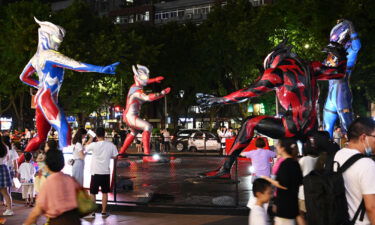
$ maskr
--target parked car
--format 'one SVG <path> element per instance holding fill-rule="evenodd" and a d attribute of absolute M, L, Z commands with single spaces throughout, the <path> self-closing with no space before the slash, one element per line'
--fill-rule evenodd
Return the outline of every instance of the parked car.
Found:
<path fill-rule="evenodd" d="M 203 151 L 205 150 L 210 151 L 219 151 L 220 149 L 220 143 L 219 138 L 212 133 L 208 131 L 204 130 L 199 130 L 190 129 L 186 130 L 181 130 L 175 134 L 172 138 L 172 144 L 175 146 L 176 150 L 180 152 L 185 151 L 192 151 L 190 152 Z"/>

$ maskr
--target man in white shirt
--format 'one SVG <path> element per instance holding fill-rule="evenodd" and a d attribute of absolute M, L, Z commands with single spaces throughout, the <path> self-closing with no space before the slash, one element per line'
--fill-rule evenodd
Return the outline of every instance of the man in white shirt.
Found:
<path fill-rule="evenodd" d="M 108 215 L 106 210 L 108 198 L 108 194 L 110 191 L 110 160 L 116 157 L 118 153 L 116 146 L 111 142 L 105 141 L 105 129 L 102 127 L 98 127 L 96 130 L 96 136 L 98 140 L 97 142 L 94 142 L 86 146 L 86 152 L 92 152 L 91 169 L 91 174 L 90 193 L 94 201 L 95 197 L 99 190 L 99 187 L 101 187 L 102 196 L 102 216 L 106 216 Z M 95 214 L 91 215 L 95 217 Z"/>
<path fill-rule="evenodd" d="M 164 148 L 165 152 L 169 152 L 170 150 L 170 143 L 171 139 L 169 131 L 168 132 L 167 128 L 162 131 L 162 132 L 164 139 Z"/>
<path fill-rule="evenodd" d="M 366 213 L 363 221 L 356 220 L 355 225 L 366 225 L 375 224 L 375 162 L 370 158 L 362 158 L 356 162 L 343 173 L 343 175 L 346 191 L 346 196 L 348 204 L 350 218 L 352 219 L 359 206 L 363 198 L 364 200 Z M 375 121 L 371 118 L 359 118 L 352 122 L 347 133 L 349 142 L 347 148 L 340 149 L 336 154 L 334 160 L 338 162 L 341 166 L 353 155 L 358 154 L 372 155 L 375 151 Z"/>

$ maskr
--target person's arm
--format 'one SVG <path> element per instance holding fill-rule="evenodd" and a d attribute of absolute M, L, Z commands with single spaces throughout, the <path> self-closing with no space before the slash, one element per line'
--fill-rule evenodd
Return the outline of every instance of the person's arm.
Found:
<path fill-rule="evenodd" d="M 204 108 L 211 107 L 217 105 L 238 103 L 242 103 L 250 98 L 257 97 L 273 90 L 283 84 L 283 71 L 277 68 L 271 68 L 266 70 L 263 74 L 260 79 L 259 79 L 253 84 L 250 87 L 239 90 L 228 95 L 223 97 L 216 97 L 211 95 L 201 94 L 197 94 L 197 101 L 200 107 Z"/>
<path fill-rule="evenodd" d="M 118 155 L 118 151 L 115 145 L 113 145 L 112 148 L 112 158 L 115 159 Z"/>
<path fill-rule="evenodd" d="M 274 186 L 281 189 L 286 190 L 288 190 L 287 187 L 281 185 L 278 181 L 266 176 L 262 176 L 260 177 L 268 181 Z"/>
<path fill-rule="evenodd" d="M 147 84 L 155 83 L 155 82 L 159 83 L 165 78 L 162 76 L 157 76 L 159 77 L 151 78 L 147 81 Z"/>
<path fill-rule="evenodd" d="M 345 75 L 346 65 L 346 60 L 342 61 L 340 61 L 337 67 L 332 67 L 326 66 L 321 62 L 317 61 L 310 63 L 311 68 L 316 79 L 319 80 L 342 79 Z"/>
<path fill-rule="evenodd" d="M 116 67 L 119 65 L 119 62 L 114 63 L 106 66 L 99 66 L 93 65 L 86 63 L 80 62 L 66 56 L 56 51 L 51 50 L 47 52 L 46 51 L 46 56 L 48 56 L 48 60 L 46 61 L 46 65 L 51 65 L 54 67 L 59 67 L 72 70 L 79 72 L 93 72 L 109 74 L 115 74 Z"/>
<path fill-rule="evenodd" d="M 31 77 L 36 71 L 32 65 L 30 60 L 23 70 L 19 77 L 21 81 L 30 86 L 36 88 L 38 88 L 39 84 L 39 81 L 31 78 Z"/>
<path fill-rule="evenodd" d="M 171 89 L 169 87 L 163 90 L 159 93 L 154 93 L 146 94 L 142 91 L 144 90 L 138 90 L 137 93 L 136 97 L 144 101 L 148 101 L 149 102 L 157 100 L 162 98 L 169 93 Z"/>
<path fill-rule="evenodd" d="M 363 195 L 366 211 L 366 212 L 371 224 L 375 224 L 375 194 L 369 194 L 367 195 Z"/>
<path fill-rule="evenodd" d="M 43 214 L 43 210 L 42 209 L 39 205 L 40 204 L 36 204 L 23 224 L 24 225 L 31 225 L 36 224 L 37 219 Z"/>

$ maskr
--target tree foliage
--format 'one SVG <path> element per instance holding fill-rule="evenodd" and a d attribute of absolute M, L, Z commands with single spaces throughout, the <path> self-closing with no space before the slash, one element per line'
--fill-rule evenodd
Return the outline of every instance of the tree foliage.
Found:
<path fill-rule="evenodd" d="M 353 21 L 362 42 L 362 46 L 356 67 L 351 78 L 351 83 L 354 94 L 354 108 L 357 113 L 363 114 L 367 112 L 364 96 L 371 101 L 375 101 L 375 55 L 372 51 L 375 47 L 375 13 L 375 2 L 370 0 L 285 0 L 254 8 L 248 0 L 228 0 L 225 6 L 217 4 L 202 25 L 171 23 L 160 26 L 134 24 L 125 28 L 113 24 L 109 18 L 96 16 L 83 1 L 76 1 L 72 6 L 57 12 L 50 12 L 50 6 L 35 0 L 12 3 L 0 8 L 0 59 L 2 64 L 0 90 L 0 113 L 9 112 L 21 120 L 22 115 L 32 114 L 29 108 L 29 88 L 20 81 L 18 77 L 25 65 L 35 52 L 37 44 L 37 25 L 33 20 L 34 15 L 41 20 L 47 20 L 60 25 L 68 31 L 60 50 L 64 54 L 74 59 L 96 65 L 104 65 L 118 61 L 122 62 L 115 76 L 91 73 L 80 73 L 66 70 L 64 83 L 60 96 L 60 103 L 69 115 L 79 115 L 83 121 L 92 112 L 104 106 L 125 105 L 127 90 L 133 82 L 131 65 L 138 63 L 148 66 L 151 71 L 151 77 L 164 76 L 165 80 L 160 84 L 154 84 L 148 87 L 148 91 L 159 91 L 168 86 L 172 87 L 172 91 L 168 96 L 168 112 L 174 119 L 174 123 L 182 115 L 189 115 L 188 107 L 195 104 L 195 93 L 204 92 L 222 96 L 251 85 L 261 73 L 263 60 L 273 47 L 286 38 L 294 47 L 294 51 L 307 61 L 314 60 L 322 61 L 324 56 L 321 50 L 328 42 L 329 33 L 337 19 L 344 18 Z M 219 115 L 225 117 L 244 117 L 249 102 L 212 110 L 210 115 Z M 148 104 L 144 109 L 147 113 L 159 117 L 164 116 L 163 101 Z M 267 113 L 274 114 L 274 94 L 268 94 L 251 102 L 265 102 Z M 326 85 L 322 85 L 323 98 L 326 91 Z M 182 99 L 179 93 L 183 90 L 185 94 Z"/>

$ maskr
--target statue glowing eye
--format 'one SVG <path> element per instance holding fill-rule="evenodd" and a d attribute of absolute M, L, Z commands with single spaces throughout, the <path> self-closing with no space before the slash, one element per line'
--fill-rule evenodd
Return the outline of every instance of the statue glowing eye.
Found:
<path fill-rule="evenodd" d="M 57 43 L 61 43 L 63 41 L 54 35 L 52 35 L 52 40 Z"/>
<path fill-rule="evenodd" d="M 147 80 L 148 78 L 148 76 L 144 74 L 140 74 L 139 78 L 142 80 Z"/>

